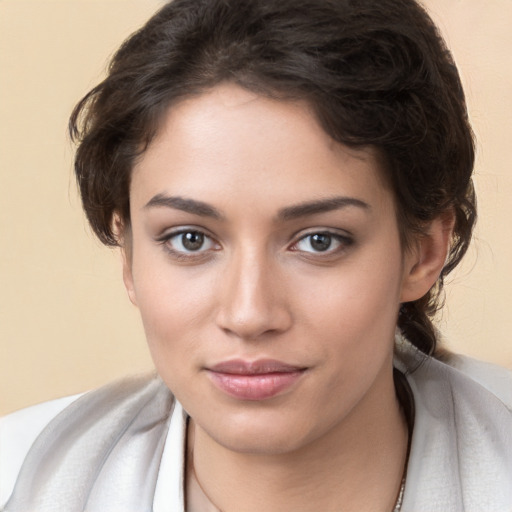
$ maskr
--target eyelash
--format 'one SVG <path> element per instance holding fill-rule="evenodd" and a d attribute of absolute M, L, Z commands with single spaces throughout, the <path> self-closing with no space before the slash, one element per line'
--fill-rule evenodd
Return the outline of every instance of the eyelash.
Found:
<path fill-rule="evenodd" d="M 301 236 L 290 248 L 293 251 L 301 252 L 305 257 L 324 258 L 331 257 L 343 252 L 354 243 L 354 239 L 350 236 L 345 234 L 341 234 L 337 232 L 326 230 L 317 230 L 315 231 L 311 231 Z M 330 245 L 333 241 L 337 244 L 335 248 L 328 247 L 324 250 L 310 250 L 312 251 L 302 250 L 297 248 L 300 243 L 309 239 L 309 246 L 312 247 L 312 240 L 314 236 L 327 237 Z"/>
<path fill-rule="evenodd" d="M 157 240 L 171 256 L 178 260 L 187 261 L 192 261 L 207 257 L 212 250 L 216 251 L 220 249 L 220 244 L 203 230 L 190 227 L 184 227 L 161 236 Z M 307 258 L 328 258 L 343 252 L 355 242 L 350 235 L 343 235 L 337 232 L 326 230 L 315 230 L 302 235 L 293 244 L 289 246 L 289 250 L 295 252 L 299 252 Z M 197 251 L 193 250 L 180 250 L 172 247 L 171 242 L 174 239 L 178 239 L 183 248 L 183 236 L 188 234 L 203 237 L 203 241 Z M 309 246 L 314 249 L 312 245 L 312 238 L 316 236 L 327 237 L 329 245 L 325 250 L 312 250 L 310 251 L 298 248 L 299 244 L 309 239 Z M 333 249 L 331 247 L 333 240 L 337 246 Z M 211 247 L 203 248 L 205 241 Z M 322 243 L 319 239 L 318 243 Z"/>
<path fill-rule="evenodd" d="M 200 258 L 204 258 L 211 249 L 209 246 L 206 250 L 201 250 L 206 241 L 213 246 L 220 246 L 214 239 L 202 230 L 190 227 L 184 227 L 175 231 L 169 232 L 157 239 L 157 240 L 171 256 L 178 260 L 189 261 Z M 204 241 L 198 251 L 190 250 L 179 250 L 171 246 L 171 241 L 176 238 L 182 237 L 187 234 L 198 235 L 203 238 Z M 183 237 L 179 243 L 183 246 Z M 212 250 L 218 250 L 217 248 Z"/>

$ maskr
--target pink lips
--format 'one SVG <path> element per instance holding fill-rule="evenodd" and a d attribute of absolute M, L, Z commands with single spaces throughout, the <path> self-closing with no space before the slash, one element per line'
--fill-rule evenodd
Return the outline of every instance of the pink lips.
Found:
<path fill-rule="evenodd" d="M 214 385 L 229 395 L 242 400 L 251 400 L 255 401 L 271 398 L 283 392 L 294 384 L 303 374 L 305 369 L 274 360 L 262 360 L 251 362 L 240 360 L 232 360 L 220 363 L 207 369 L 209 375 Z"/>

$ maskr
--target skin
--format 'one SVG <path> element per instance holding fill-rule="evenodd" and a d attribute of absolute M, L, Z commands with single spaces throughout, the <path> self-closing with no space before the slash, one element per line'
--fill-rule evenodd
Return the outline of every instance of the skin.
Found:
<path fill-rule="evenodd" d="M 406 254 L 401 247 L 393 197 L 371 149 L 353 150 L 336 143 L 322 130 L 306 104 L 270 100 L 228 83 L 173 106 L 166 114 L 158 134 L 134 168 L 130 192 L 131 212 L 130 244 L 124 252 L 124 280 L 131 300 L 140 310 L 150 349 L 158 372 L 191 417 L 189 436 L 190 462 L 205 493 L 222 511 L 392 510 L 406 463 L 407 430 L 395 394 L 392 377 L 392 360 L 395 325 L 400 303 L 421 297 L 433 285 L 444 263 L 450 231 L 450 219 L 436 220 Z M 228 395 L 213 383 L 208 368 L 234 358 L 243 360 L 274 359 L 305 369 L 297 380 L 281 394 L 264 400 L 241 400 Z M 203 245 L 193 251 L 184 246 L 183 232 L 203 234 Z M 328 248 L 322 252 L 311 237 L 319 233 Z M 316 208 L 297 208 L 314 202 Z"/>

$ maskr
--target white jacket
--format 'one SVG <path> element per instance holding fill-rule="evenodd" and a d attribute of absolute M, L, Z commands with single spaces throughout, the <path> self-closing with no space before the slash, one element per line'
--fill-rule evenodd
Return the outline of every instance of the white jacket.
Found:
<path fill-rule="evenodd" d="M 81 396 L 49 402 L 17 412 L 4 418 L 0 424 L 0 508 L 14 489 L 13 497 L 1 511 L 10 512 L 183 512 L 184 508 L 185 413 L 157 376 L 122 381 Z M 406 342 L 400 342 L 394 365 L 405 374 L 414 396 L 415 419 L 402 512 L 512 512 L 512 372 L 457 355 L 449 365 L 422 355 Z"/>

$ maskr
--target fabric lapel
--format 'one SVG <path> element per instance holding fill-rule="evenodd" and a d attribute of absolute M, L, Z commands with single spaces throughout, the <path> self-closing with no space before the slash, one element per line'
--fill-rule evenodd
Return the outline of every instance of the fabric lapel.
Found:
<path fill-rule="evenodd" d="M 409 352 L 400 354 L 406 365 L 401 367 L 405 372 L 414 396 L 415 406 L 415 421 L 410 456 L 408 466 L 402 512 L 428 511 L 433 512 L 499 512 L 512 510 L 512 486 L 508 479 L 512 472 L 512 415 L 505 405 L 484 387 L 456 369 L 439 361 Z M 407 376 L 407 368 L 414 370 Z"/>
<path fill-rule="evenodd" d="M 85 395 L 69 406 L 50 423 L 35 441 L 23 465 L 12 496 L 4 508 L 5 512 L 83 512 L 104 512 L 108 510 L 117 510 L 125 512 L 151 512 L 160 462 L 174 401 L 173 396 L 158 377 L 146 377 L 115 383 Z"/>

